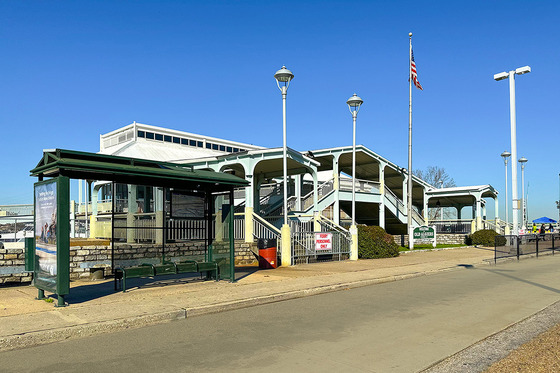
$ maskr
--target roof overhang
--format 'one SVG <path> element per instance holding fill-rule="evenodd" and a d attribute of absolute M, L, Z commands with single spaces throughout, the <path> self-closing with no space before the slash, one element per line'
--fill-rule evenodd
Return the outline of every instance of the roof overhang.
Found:
<path fill-rule="evenodd" d="M 60 149 L 45 150 L 42 158 L 35 168 L 30 171 L 31 175 L 41 178 L 64 176 L 77 179 L 114 181 L 122 183 L 184 188 L 203 188 L 217 190 L 227 190 L 233 187 L 240 187 L 248 185 L 247 181 L 229 174 L 203 170 L 195 170 L 191 167 L 178 164 L 140 159 L 99 154 Z"/>

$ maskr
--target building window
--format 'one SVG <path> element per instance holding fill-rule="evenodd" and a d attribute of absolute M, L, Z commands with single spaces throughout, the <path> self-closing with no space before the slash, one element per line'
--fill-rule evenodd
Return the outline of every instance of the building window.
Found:
<path fill-rule="evenodd" d="M 137 131 L 137 136 L 141 138 L 144 138 L 145 136 L 145 132 L 143 131 Z"/>
<path fill-rule="evenodd" d="M 154 139 L 154 133 L 148 132 L 146 132 L 146 138 L 149 139 Z"/>
<path fill-rule="evenodd" d="M 163 141 L 163 135 L 161 134 L 155 134 L 155 139 L 161 141 Z"/>
<path fill-rule="evenodd" d="M 239 150 L 238 148 L 233 148 L 233 152 L 235 153 L 240 151 Z"/>
<path fill-rule="evenodd" d="M 246 150 L 244 149 L 239 149 L 240 152 L 244 152 Z"/>
<path fill-rule="evenodd" d="M 216 144 L 212 144 L 212 149 L 214 150 L 218 150 L 218 145 Z"/>
<path fill-rule="evenodd" d="M 228 153 L 232 153 L 232 147 L 227 147 L 226 150 Z"/>
<path fill-rule="evenodd" d="M 172 137 L 171 136 L 165 135 L 164 137 L 164 141 L 166 142 L 170 142 L 172 141 Z"/>
<path fill-rule="evenodd" d="M 188 145 L 188 141 L 190 140 L 182 138 L 181 139 L 181 144 L 184 145 Z"/>
<path fill-rule="evenodd" d="M 194 140 L 189 140 L 189 145 L 192 146 L 196 146 L 196 141 Z"/>
<path fill-rule="evenodd" d="M 180 141 L 181 139 L 177 137 L 173 137 L 173 143 L 180 144 Z"/>
<path fill-rule="evenodd" d="M 203 142 L 202 141 L 198 141 L 197 143 L 197 147 L 201 147 L 202 149 L 203 145 Z"/>
<path fill-rule="evenodd" d="M 206 144 L 206 148 L 208 149 L 211 149 L 212 148 L 212 144 L 207 142 Z"/>

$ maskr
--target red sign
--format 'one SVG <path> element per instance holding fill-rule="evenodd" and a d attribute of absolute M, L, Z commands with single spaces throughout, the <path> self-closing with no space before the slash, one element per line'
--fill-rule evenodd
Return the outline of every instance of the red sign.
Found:
<path fill-rule="evenodd" d="M 315 235 L 316 251 L 327 250 L 332 250 L 332 233 L 316 233 Z"/>

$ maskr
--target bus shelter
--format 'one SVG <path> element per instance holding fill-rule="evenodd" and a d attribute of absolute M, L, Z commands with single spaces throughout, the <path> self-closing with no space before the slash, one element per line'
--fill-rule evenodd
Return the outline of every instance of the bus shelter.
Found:
<path fill-rule="evenodd" d="M 158 265 L 192 261 L 214 262 L 218 268 L 217 278 L 234 281 L 233 189 L 247 186 L 248 182 L 233 175 L 204 170 L 195 170 L 191 167 L 171 163 L 59 149 L 45 150 L 39 164 L 29 172 L 39 180 L 34 186 L 35 226 L 34 242 L 27 254 L 26 267 L 34 273 L 34 285 L 38 288 L 40 300 L 48 290 L 58 296 L 58 306 L 65 306 L 64 298 L 70 290 L 70 179 L 81 179 L 105 184 L 106 198 L 112 204 L 110 214 L 92 217 L 91 225 L 97 225 L 93 232 L 103 232 L 111 242 L 110 258 L 111 270 L 142 265 Z"/>

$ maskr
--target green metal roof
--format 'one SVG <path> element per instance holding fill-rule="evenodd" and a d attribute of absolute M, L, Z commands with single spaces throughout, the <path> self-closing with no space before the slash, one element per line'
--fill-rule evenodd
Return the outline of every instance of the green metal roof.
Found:
<path fill-rule="evenodd" d="M 45 150 L 42 158 L 35 168 L 30 171 L 31 175 L 41 178 L 46 177 L 66 176 L 72 178 L 79 179 L 113 181 L 123 183 L 188 188 L 194 188 L 198 186 L 214 190 L 229 189 L 233 187 L 244 187 L 250 183 L 233 175 L 204 170 L 196 170 L 188 166 L 183 166 L 173 163 L 91 153 L 60 149 Z"/>

